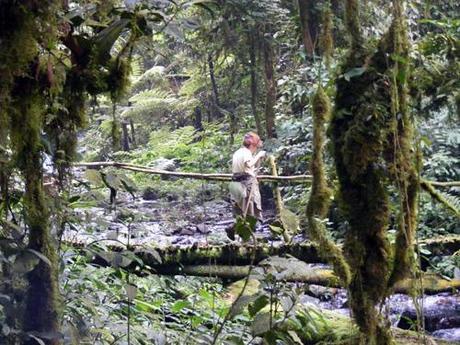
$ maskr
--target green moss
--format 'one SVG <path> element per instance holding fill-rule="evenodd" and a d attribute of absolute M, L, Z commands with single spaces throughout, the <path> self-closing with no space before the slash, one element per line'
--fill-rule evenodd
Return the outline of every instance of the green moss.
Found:
<path fill-rule="evenodd" d="M 352 38 L 350 54 L 342 67 L 344 73 L 358 67 L 363 68 L 363 73 L 348 79 L 340 77 L 337 81 L 336 108 L 332 118 L 330 130 L 337 173 L 339 179 L 341 207 L 349 222 L 350 228 L 346 235 L 345 244 L 347 261 L 353 269 L 350 287 L 350 304 L 364 343 L 372 344 L 391 344 L 387 326 L 376 313 L 375 306 L 381 302 L 391 286 L 403 276 L 410 266 L 410 254 L 415 226 L 417 185 L 411 143 L 412 129 L 410 120 L 407 115 L 407 106 L 405 86 L 405 65 L 400 65 L 387 57 L 404 52 L 402 13 L 395 13 L 392 27 L 382 38 L 375 49 L 366 49 L 359 32 L 359 21 L 356 17 L 357 1 L 349 0 L 347 4 L 347 25 Z M 401 209 L 400 224 L 394 254 L 394 265 L 390 264 L 390 247 L 386 237 L 389 219 L 389 187 L 392 183 L 400 191 Z M 403 117 L 398 117 L 395 111 Z"/>
<path fill-rule="evenodd" d="M 46 105 L 41 94 L 39 82 L 27 77 L 16 80 L 16 86 L 11 105 L 11 140 L 16 158 L 17 165 L 21 170 L 25 184 L 24 204 L 26 221 L 29 231 L 28 247 L 46 256 L 52 264 L 50 265 L 42 260 L 28 275 L 27 278 L 29 283 L 25 303 L 23 322 L 24 330 L 31 331 L 49 332 L 59 329 L 59 308 L 57 278 L 57 255 L 50 236 L 48 205 L 43 190 L 41 157 L 42 147 L 41 134 L 44 123 L 44 115 L 46 111 Z"/>
<path fill-rule="evenodd" d="M 350 269 L 341 251 L 333 241 L 328 237 L 327 230 L 321 219 L 326 218 L 329 207 L 332 193 L 327 184 L 324 168 L 323 153 L 325 137 L 324 128 L 325 123 L 330 116 L 331 107 L 329 98 L 321 86 L 319 87 L 313 98 L 313 152 L 311 164 L 311 170 L 313 177 L 309 200 L 307 207 L 308 233 L 315 244 L 321 257 L 333 264 L 334 270 L 341 280 L 344 286 L 348 286 L 350 279 Z"/>
<path fill-rule="evenodd" d="M 108 90 L 110 93 L 112 101 L 115 102 L 119 100 L 126 92 L 130 84 L 129 78 L 130 70 L 130 65 L 128 59 L 118 58 L 111 62 L 110 67 L 110 72 L 107 80 Z"/>
<path fill-rule="evenodd" d="M 324 11 L 323 16 L 323 20 L 321 32 L 319 39 L 319 43 L 321 51 L 326 63 L 326 66 L 330 66 L 332 56 L 334 47 L 333 36 L 333 16 L 332 12 L 330 8 L 330 4 L 328 3 Z"/>
<path fill-rule="evenodd" d="M 397 58 L 391 71 L 392 79 L 392 111 L 394 120 L 395 154 L 394 162 L 393 171 L 398 187 L 400 203 L 400 211 L 398 229 L 395 245 L 393 267 L 388 287 L 394 286 L 398 281 L 403 279 L 411 272 L 415 272 L 415 258 L 413 246 L 417 224 L 417 201 L 419 185 L 417 158 L 413 148 L 413 126 L 408 109 L 408 96 L 407 83 L 409 71 L 409 46 L 406 27 L 403 17 L 402 4 L 398 1 L 394 2 L 394 18 L 392 26 L 392 39 L 393 51 Z"/>

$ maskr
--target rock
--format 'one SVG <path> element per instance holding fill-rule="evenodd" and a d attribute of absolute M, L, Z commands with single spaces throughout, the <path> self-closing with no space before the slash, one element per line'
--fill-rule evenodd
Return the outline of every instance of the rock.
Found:
<path fill-rule="evenodd" d="M 172 201 L 177 201 L 179 199 L 179 195 L 175 193 L 172 192 L 170 193 L 166 196 L 167 201 L 171 202 Z"/>
<path fill-rule="evenodd" d="M 150 167 L 154 168 L 154 169 L 170 171 L 175 171 L 177 168 L 176 160 L 174 159 L 168 159 L 160 157 L 152 162 L 151 161 Z"/>
<path fill-rule="evenodd" d="M 319 299 L 308 295 L 301 295 L 299 300 L 301 304 L 306 305 L 310 305 L 319 306 L 320 303 Z"/>
<path fill-rule="evenodd" d="M 448 329 L 441 329 L 437 330 L 432 333 L 432 336 L 450 341 L 460 341 L 460 328 L 452 328 Z"/>
<path fill-rule="evenodd" d="M 184 228 L 180 230 L 179 235 L 186 236 L 190 236 L 194 235 L 194 233 L 193 229 L 189 228 Z"/>
<path fill-rule="evenodd" d="M 210 231 L 207 225 L 203 223 L 196 225 L 196 229 L 199 230 L 197 231 L 203 234 L 209 233 Z"/>
<path fill-rule="evenodd" d="M 142 198 L 145 200 L 157 200 L 159 197 L 159 195 L 157 191 L 152 187 L 147 187 L 143 190 L 142 194 Z"/>
<path fill-rule="evenodd" d="M 425 320 L 425 328 L 428 332 L 432 332 L 438 329 L 455 328 L 460 327 L 460 295 L 449 295 L 445 293 L 431 296 L 426 296 L 423 304 L 424 308 L 423 313 Z M 397 326 L 400 328 L 407 329 L 411 328 L 417 319 L 417 314 L 415 308 L 412 303 L 408 303 L 402 313 Z"/>
<path fill-rule="evenodd" d="M 308 286 L 308 289 L 307 294 L 313 297 L 318 298 L 322 301 L 328 301 L 332 299 L 335 294 L 336 296 L 338 289 L 336 288 L 332 288 L 319 285 L 316 285 L 312 284 Z"/>

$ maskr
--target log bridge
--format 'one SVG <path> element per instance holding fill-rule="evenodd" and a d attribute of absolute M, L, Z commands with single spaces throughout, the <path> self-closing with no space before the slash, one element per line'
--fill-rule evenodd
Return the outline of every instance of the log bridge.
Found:
<path fill-rule="evenodd" d="M 321 263 L 314 244 L 309 241 L 291 244 L 280 243 L 274 244 L 259 244 L 255 246 L 251 244 L 233 243 L 220 246 L 201 247 L 197 246 L 156 248 L 144 246 L 128 246 L 108 239 L 108 244 L 102 247 L 81 243 L 66 243 L 74 247 L 84 248 L 93 254 L 96 263 L 102 265 L 120 265 L 123 261 L 123 257 L 132 258 L 132 253 L 142 260 L 145 267 L 153 274 L 215 277 L 230 280 L 241 279 L 249 274 L 251 262 L 258 267 L 267 268 L 267 261 L 275 257 L 285 260 L 295 260 L 295 269 L 289 270 L 288 264 L 286 273 L 281 280 L 285 281 L 298 282 L 336 287 L 340 286 L 339 280 L 327 266 L 319 265 L 310 265 L 305 263 Z M 460 280 L 456 279 L 452 280 L 443 279 L 431 274 L 425 274 L 419 280 L 407 279 L 401 282 L 396 288 L 396 292 L 406 293 L 422 281 L 425 293 L 435 293 L 460 289 Z M 460 250 L 460 235 L 453 235 L 435 239 L 420 241 L 420 245 L 434 255 L 451 255 Z M 134 261 L 128 260 L 126 268 Z M 304 266 L 299 266 L 299 262 Z"/>

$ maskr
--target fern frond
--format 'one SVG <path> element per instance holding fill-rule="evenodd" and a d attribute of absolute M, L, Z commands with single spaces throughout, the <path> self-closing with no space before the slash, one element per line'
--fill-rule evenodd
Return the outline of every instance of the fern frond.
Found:
<path fill-rule="evenodd" d="M 150 88 L 152 85 L 157 84 L 161 81 L 164 81 L 165 72 L 166 70 L 164 66 L 153 66 L 153 67 L 147 70 L 134 81 L 132 86 L 134 90 L 139 90 L 145 88 Z"/>

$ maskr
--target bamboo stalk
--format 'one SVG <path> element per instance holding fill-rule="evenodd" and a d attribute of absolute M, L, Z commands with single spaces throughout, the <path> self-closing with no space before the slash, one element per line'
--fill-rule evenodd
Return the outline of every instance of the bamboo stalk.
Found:
<path fill-rule="evenodd" d="M 178 172 L 150 168 L 143 166 L 128 163 L 112 162 L 81 162 L 79 163 L 74 163 L 73 166 L 78 167 L 84 167 L 96 169 L 101 169 L 105 167 L 111 167 L 133 171 L 159 175 L 207 180 L 224 181 L 232 181 L 232 174 L 206 173 Z M 259 181 L 270 182 L 298 182 L 298 183 L 311 181 L 311 175 L 305 175 L 281 176 L 263 175 L 256 176 Z"/>

